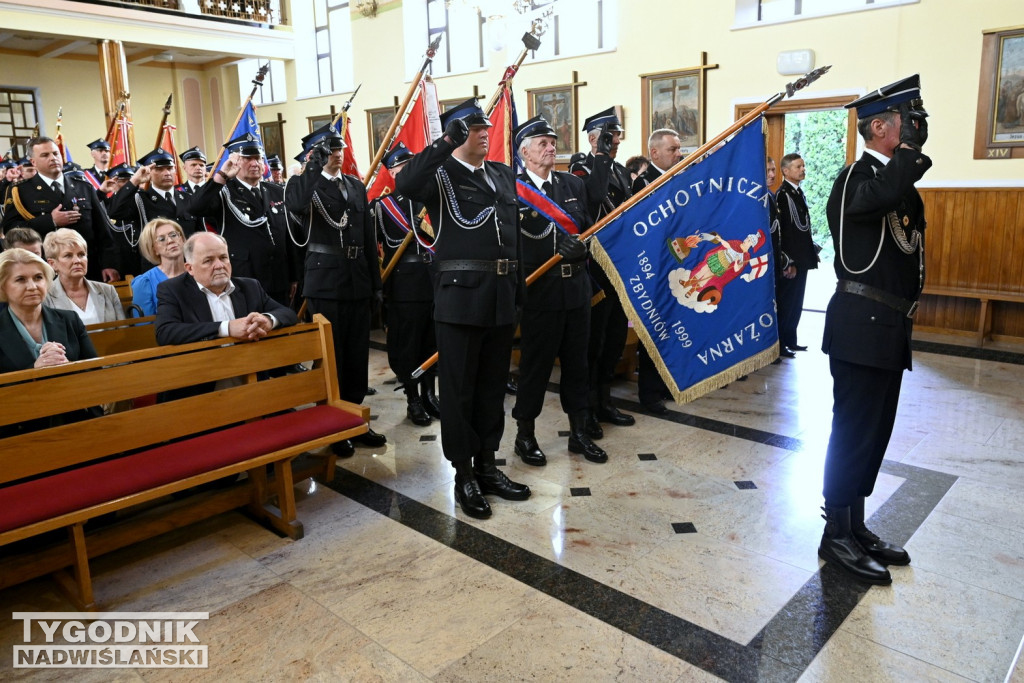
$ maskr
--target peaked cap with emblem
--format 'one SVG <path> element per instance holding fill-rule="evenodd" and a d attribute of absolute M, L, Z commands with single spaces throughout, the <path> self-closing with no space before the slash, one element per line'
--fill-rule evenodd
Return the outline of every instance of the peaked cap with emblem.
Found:
<path fill-rule="evenodd" d="M 609 130 L 613 132 L 625 132 L 614 110 L 614 106 L 607 109 L 593 115 L 585 120 L 583 126 L 583 131 L 586 132 L 600 128 L 606 124 L 609 124 Z"/>
<path fill-rule="evenodd" d="M 237 152 L 244 157 L 263 156 L 263 151 L 261 141 L 255 136 L 250 131 L 231 140 L 224 144 L 224 148 L 231 153 Z"/>
<path fill-rule="evenodd" d="M 881 87 L 846 105 L 847 109 L 855 108 L 858 120 L 863 119 L 887 111 L 899 111 L 900 105 L 907 102 L 910 109 L 927 116 L 921 98 L 920 77 L 917 73 L 898 81 Z"/>

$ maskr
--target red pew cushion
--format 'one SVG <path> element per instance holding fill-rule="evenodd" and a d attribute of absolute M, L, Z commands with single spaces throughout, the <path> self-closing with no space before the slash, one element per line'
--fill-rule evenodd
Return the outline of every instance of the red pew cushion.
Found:
<path fill-rule="evenodd" d="M 6 531 L 166 484 L 314 439 L 347 430 L 364 424 L 360 417 L 331 406 L 321 405 L 244 424 L 118 458 L 82 467 L 0 489 L 0 532 Z"/>

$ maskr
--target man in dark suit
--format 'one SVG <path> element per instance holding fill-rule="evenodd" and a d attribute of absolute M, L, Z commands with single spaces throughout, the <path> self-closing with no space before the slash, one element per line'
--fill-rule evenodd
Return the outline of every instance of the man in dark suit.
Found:
<path fill-rule="evenodd" d="M 473 98 L 442 114 L 445 135 L 412 159 L 396 180 L 396 191 L 425 204 L 436 232 L 435 255 L 434 319 L 439 355 L 440 392 L 445 408 L 441 428 L 443 453 L 455 469 L 455 498 L 467 515 L 485 519 L 492 514 L 485 493 L 511 500 L 524 500 L 530 496 L 530 488 L 512 481 L 496 467 L 495 456 L 504 428 L 504 396 L 517 307 L 524 293 L 520 261 L 519 223 L 514 174 L 507 165 L 484 161 L 489 147 L 489 120 Z"/>
<path fill-rule="evenodd" d="M 290 179 L 283 194 L 286 199 L 286 209 L 300 217 L 304 228 L 299 230 L 306 250 L 304 269 L 303 292 L 311 313 L 321 313 L 331 322 L 341 399 L 358 404 L 367 396 L 368 378 L 370 317 L 372 301 L 381 299 L 381 282 L 372 217 L 368 210 L 365 188 L 358 179 L 341 173 L 345 144 L 341 135 L 326 126 L 303 139 L 303 148 L 311 153 L 304 172 Z M 387 443 L 384 435 L 369 430 L 353 441 L 374 448 L 382 447 Z M 347 439 L 331 446 L 340 458 L 353 455 L 353 444 Z"/>
<path fill-rule="evenodd" d="M 904 549 L 882 540 L 866 527 L 864 517 L 865 498 L 871 495 L 893 429 L 904 369 L 911 369 L 911 339 L 914 315 L 924 283 L 924 204 L 914 186 L 933 163 L 920 151 L 927 138 L 926 114 L 920 96 L 919 76 L 915 75 L 879 89 L 846 106 L 857 110 L 858 128 L 867 148 L 859 160 L 839 173 L 827 203 L 827 217 L 836 252 L 837 289 L 827 309 L 822 350 L 828 355 L 834 383 L 834 401 L 832 430 L 826 456 L 823 493 L 826 524 L 818 555 L 861 581 L 888 586 L 892 579 L 884 565 L 908 565 L 911 559 Z"/>
<path fill-rule="evenodd" d="M 795 276 L 795 270 L 789 257 L 782 248 L 778 205 L 776 195 L 770 189 L 775 183 L 777 175 L 777 168 L 775 160 L 770 156 L 766 156 L 766 185 L 768 189 L 770 232 L 772 247 L 776 288 L 776 304 L 777 318 L 779 309 L 778 297 L 779 281 L 785 278 L 791 278 Z M 774 359 L 773 364 L 781 364 L 781 357 Z"/>
<path fill-rule="evenodd" d="M 806 175 L 805 163 L 798 153 L 784 155 L 780 162 L 781 171 L 784 179 L 777 192 L 776 200 L 778 204 L 780 240 L 782 249 L 790 258 L 791 277 L 785 277 L 777 282 L 778 288 L 777 293 L 780 343 L 782 356 L 792 358 L 795 351 L 805 351 L 808 347 L 798 344 L 797 330 L 801 316 L 808 274 L 809 270 L 817 269 L 819 260 L 817 248 L 811 230 L 809 210 L 804 193 L 800 186 Z"/>
<path fill-rule="evenodd" d="M 63 226 L 78 231 L 87 242 L 89 262 L 88 279 L 107 282 L 119 280 L 120 274 L 117 269 L 117 258 L 112 246 L 112 226 L 96 191 L 88 181 L 64 176 L 62 172 L 63 164 L 59 148 L 53 140 L 47 137 L 36 137 L 27 142 L 32 167 L 38 173 L 10 188 L 6 201 L 0 232 L 15 227 L 30 227 L 43 236 Z"/>
<path fill-rule="evenodd" d="M 559 265 L 546 271 L 530 287 L 520 322 L 521 340 L 520 380 L 512 415 L 517 420 L 517 434 L 514 444 L 515 452 L 527 465 L 546 465 L 546 456 L 540 448 L 535 435 L 535 419 L 541 412 L 555 358 L 560 360 L 560 400 L 570 424 L 569 450 L 597 463 L 607 462 L 608 455 L 586 435 L 588 373 L 586 351 L 589 337 L 591 284 L 587 269 L 587 246 L 577 238 L 591 223 L 587 210 L 587 196 L 582 180 L 571 174 L 554 171 L 557 134 L 544 117 L 536 116 L 515 130 L 515 141 L 526 169 L 517 179 L 524 272 L 531 273 L 557 253 L 563 257 Z"/>
<path fill-rule="evenodd" d="M 594 440 L 604 436 L 600 421 L 619 426 L 629 426 L 635 424 L 633 416 L 620 412 L 611 401 L 610 390 L 616 367 L 622 354 L 627 334 L 627 320 L 616 292 L 608 277 L 597 263 L 591 263 L 590 271 L 598 292 L 603 292 L 603 298 L 592 308 L 590 336 L 588 348 L 589 388 L 589 406 L 587 433 Z M 584 180 L 589 204 L 588 209 L 591 219 L 596 222 L 631 196 L 631 176 L 629 170 L 615 160 L 623 128 L 612 107 L 585 119 L 583 129 L 587 134 L 591 152 L 575 154 L 570 161 L 569 171 Z"/>
<path fill-rule="evenodd" d="M 634 195 L 669 170 L 682 159 L 680 140 L 677 131 L 664 128 L 651 132 L 648 141 L 648 151 L 651 159 L 644 172 L 633 181 L 631 190 Z M 668 413 L 665 403 L 671 396 L 646 348 L 641 344 L 639 350 L 637 386 L 639 401 L 649 413 L 656 415 L 664 415 Z"/>
<path fill-rule="evenodd" d="M 159 344 L 181 344 L 222 337 L 229 337 L 240 340 L 259 340 L 274 328 L 296 324 L 296 315 L 292 310 L 269 297 L 258 281 L 248 278 L 233 278 L 227 242 L 219 234 L 202 232 L 189 237 L 184 246 L 185 274 L 161 282 L 157 289 L 156 337 Z"/>
<path fill-rule="evenodd" d="M 210 220 L 220 227 L 221 234 L 229 240 L 233 270 L 237 275 L 258 279 L 273 299 L 286 304 L 292 300 L 297 286 L 298 252 L 289 236 L 288 213 L 284 205 L 283 187 L 262 182 L 262 150 L 257 139 L 249 133 L 228 142 L 225 146 L 231 153 L 212 179 L 197 190 L 186 206 L 186 212 L 193 216 Z"/>
<path fill-rule="evenodd" d="M 405 391 L 407 402 L 407 416 L 414 425 L 426 426 L 432 423 L 432 418 L 440 418 L 440 409 L 435 392 L 436 368 L 429 368 L 418 380 L 411 377 L 412 372 L 437 350 L 432 316 L 433 294 L 430 266 L 433 260 L 433 229 L 423 216 L 424 206 L 396 192 L 374 199 L 371 209 L 387 267 L 397 258 L 384 287 L 387 304 L 387 351 L 389 364 Z M 393 177 L 400 174 L 414 154 L 400 141 L 385 157 L 383 162 Z"/>

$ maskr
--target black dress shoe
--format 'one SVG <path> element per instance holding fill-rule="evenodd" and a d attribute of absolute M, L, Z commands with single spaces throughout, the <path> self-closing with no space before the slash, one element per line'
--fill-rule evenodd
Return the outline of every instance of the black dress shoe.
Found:
<path fill-rule="evenodd" d="M 631 426 L 635 424 L 635 418 L 631 415 L 623 413 L 610 403 L 600 405 L 596 411 L 596 416 L 599 421 L 611 424 L 617 426 Z"/>
<path fill-rule="evenodd" d="M 433 420 L 426 410 L 419 397 L 415 397 L 409 396 L 407 403 L 407 416 L 412 423 L 417 426 L 427 426 L 431 424 Z"/>
<path fill-rule="evenodd" d="M 533 466 L 543 466 L 547 463 L 545 455 L 534 438 L 532 436 L 525 438 L 517 436 L 514 442 L 514 452 L 525 464 Z"/>
<path fill-rule="evenodd" d="M 368 387 L 366 391 L 366 395 L 369 396 L 375 395 L 378 393 L 376 389 L 372 387 Z"/>
<path fill-rule="evenodd" d="M 586 409 L 569 414 L 570 432 L 568 440 L 568 450 L 573 453 L 582 454 L 589 461 L 597 463 L 605 463 L 609 459 L 606 452 L 590 440 L 586 432 L 587 418 L 590 412 Z"/>
<path fill-rule="evenodd" d="M 892 581 L 890 572 L 874 558 L 866 552 L 854 535 L 851 528 L 851 507 L 837 508 L 824 507 L 826 525 L 818 550 L 819 557 L 827 562 L 832 564 L 854 578 L 873 585 L 890 585 Z"/>
<path fill-rule="evenodd" d="M 420 383 L 420 394 L 421 402 L 427 414 L 436 419 L 441 419 L 441 412 L 439 400 L 436 395 L 433 382 L 433 377 Z"/>
<path fill-rule="evenodd" d="M 643 407 L 648 413 L 659 416 L 667 415 L 669 411 L 666 407 L 664 401 L 658 400 L 647 403 L 642 403 Z"/>
<path fill-rule="evenodd" d="M 795 353 L 787 348 L 782 348 L 780 351 L 780 356 L 785 358 L 789 358 L 791 359 L 796 357 Z"/>
<path fill-rule="evenodd" d="M 568 440 L 568 450 L 573 453 L 582 454 L 586 460 L 597 463 L 605 463 L 608 459 L 607 453 L 583 434 L 571 435 Z"/>
<path fill-rule="evenodd" d="M 354 446 L 349 438 L 341 441 L 333 443 L 330 447 L 335 456 L 339 458 L 346 458 L 350 457 L 354 454 L 355 450 Z"/>
<path fill-rule="evenodd" d="M 454 495 L 456 500 L 465 514 L 471 517 L 479 519 L 488 519 L 491 515 L 491 507 L 484 497 L 480 486 L 475 478 L 469 477 L 464 480 L 457 474 L 455 478 Z"/>
<path fill-rule="evenodd" d="M 506 393 L 510 395 L 516 395 L 518 390 L 518 386 L 516 381 L 510 377 L 507 381 L 505 389 Z"/>
<path fill-rule="evenodd" d="M 876 535 L 866 528 L 859 530 L 854 530 L 853 534 L 865 552 L 881 564 L 903 566 L 910 564 L 910 556 L 904 548 L 882 540 Z"/>
<path fill-rule="evenodd" d="M 798 352 L 800 352 L 807 351 L 808 347 L 803 345 L 793 345 L 789 347 L 788 347 L 791 351 Z"/>
<path fill-rule="evenodd" d="M 528 485 L 513 482 L 500 470 L 493 465 L 484 470 L 474 469 L 474 474 L 480 490 L 487 495 L 496 495 L 507 500 L 520 501 L 528 499 L 532 495 Z"/>
<path fill-rule="evenodd" d="M 780 365 L 782 361 L 781 357 L 778 357 L 770 364 L 775 365 Z"/>
<path fill-rule="evenodd" d="M 383 447 L 387 442 L 385 435 L 374 432 L 371 428 L 365 433 L 352 438 L 353 441 L 361 445 L 373 448 Z"/>

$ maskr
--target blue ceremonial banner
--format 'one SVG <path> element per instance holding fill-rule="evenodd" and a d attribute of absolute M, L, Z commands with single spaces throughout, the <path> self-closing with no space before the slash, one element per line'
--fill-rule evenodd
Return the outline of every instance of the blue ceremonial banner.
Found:
<path fill-rule="evenodd" d="M 766 161 L 762 120 L 758 118 L 701 161 L 676 174 L 596 233 L 592 252 L 614 284 L 627 314 L 677 403 L 690 401 L 772 362 L 779 354 L 774 298 L 774 278 L 769 225 L 768 189 L 764 186 Z"/>
<path fill-rule="evenodd" d="M 248 133 L 255 137 L 259 142 L 260 148 L 264 150 L 264 159 L 266 155 L 265 149 L 262 139 L 259 125 L 257 119 L 255 107 L 250 99 L 246 103 L 235 127 L 228 138 L 229 141 L 245 135 Z M 219 158 L 213 170 L 215 172 L 220 169 L 226 161 L 228 156 L 226 150 L 222 150 Z M 264 178 L 269 177 L 269 168 L 265 169 Z"/>

